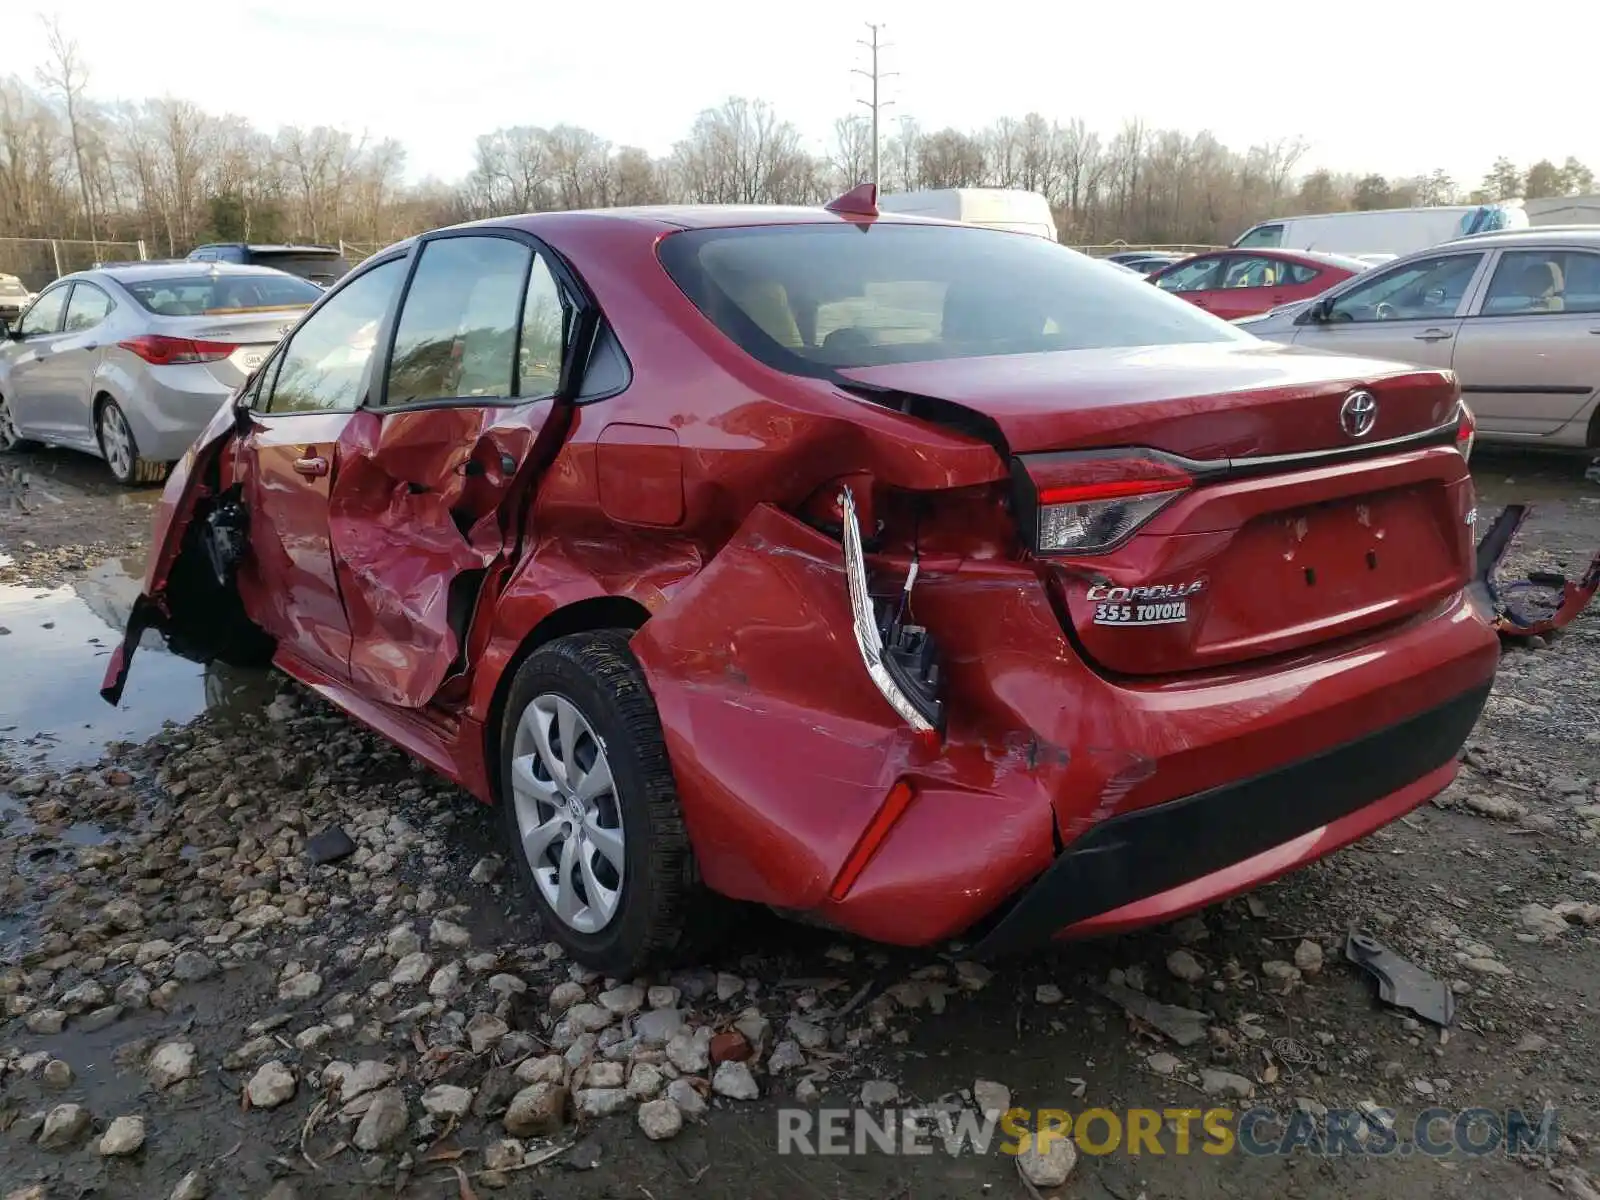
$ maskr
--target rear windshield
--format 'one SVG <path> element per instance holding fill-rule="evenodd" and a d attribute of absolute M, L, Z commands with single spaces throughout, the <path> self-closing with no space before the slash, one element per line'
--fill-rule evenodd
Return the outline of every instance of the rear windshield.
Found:
<path fill-rule="evenodd" d="M 145 309 L 162 316 L 217 315 L 261 309 L 307 307 L 324 293 L 313 284 L 289 275 L 263 275 L 179 277 L 140 281 L 118 281 Z"/>
<path fill-rule="evenodd" d="M 659 252 L 663 266 L 701 311 L 743 350 L 770 366 L 795 374 L 827 376 L 832 370 L 907 362 L 1087 349 L 1238 340 L 1244 336 L 1218 319 L 1137 279 L 1042 238 L 970 227 L 876 223 L 774 226 L 686 231 L 663 238 Z"/>
<path fill-rule="evenodd" d="M 336 254 L 322 254 L 299 252 L 280 253 L 252 251 L 250 258 L 252 263 L 287 272 L 316 282 L 325 286 L 339 279 L 351 269 L 349 262 Z"/>

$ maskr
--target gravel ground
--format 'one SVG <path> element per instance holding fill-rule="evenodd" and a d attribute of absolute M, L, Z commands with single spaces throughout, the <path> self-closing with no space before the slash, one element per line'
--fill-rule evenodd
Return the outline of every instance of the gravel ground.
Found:
<path fill-rule="evenodd" d="M 1357 846 L 1257 893 L 1163 929 L 983 968 L 964 962 L 959 946 L 906 954 L 770 920 L 751 922 L 720 960 L 645 981 L 601 980 L 565 961 L 528 917 L 485 810 L 282 678 L 211 674 L 147 649 L 135 670 L 157 680 L 115 714 L 93 692 L 131 593 L 155 495 L 108 488 L 98 466 L 62 453 L 0 459 L 0 765 L 0 1198 L 449 1196 L 966 1197 L 1576 1197 L 1600 1196 L 1600 847 L 1600 610 L 1545 647 L 1509 652 L 1459 782 L 1440 800 Z M 855 1105 L 1003 1105 L 996 1084 L 1019 1106 L 1070 1108 L 1261 1106 L 1286 1114 L 1355 1106 L 1556 1109 L 1561 1135 L 1547 1152 L 1473 1158 L 1106 1154 L 1019 1162 L 1007 1155 L 778 1155 L 779 1108 Z M 1510 563 L 1575 571 L 1600 542 L 1600 488 L 1582 481 L 1582 464 L 1479 454 L 1483 508 L 1530 497 L 1540 504 Z M 1345 931 L 1358 924 L 1451 986 L 1457 1015 L 1446 1032 L 1377 1003 L 1370 980 L 1342 959 Z M 1204 1015 L 1199 1039 L 1182 1046 L 1102 992 L 1161 1001 Z M 335 825 L 355 840 L 353 856 L 314 866 L 307 843 Z"/>

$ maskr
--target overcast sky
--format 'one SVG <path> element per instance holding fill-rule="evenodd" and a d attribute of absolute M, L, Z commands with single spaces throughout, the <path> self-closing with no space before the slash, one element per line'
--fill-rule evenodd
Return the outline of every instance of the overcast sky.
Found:
<path fill-rule="evenodd" d="M 263 128 L 324 123 L 403 141 L 411 177 L 455 178 L 469 170 L 474 136 L 502 125 L 580 123 L 613 141 L 666 154 L 700 111 L 733 94 L 768 100 L 821 151 L 834 117 L 858 108 L 867 86 L 850 68 L 866 66 L 864 19 L 886 24 L 886 119 L 911 114 L 927 127 L 977 128 L 1002 115 L 1082 118 L 1107 137 L 1128 117 L 1192 132 L 1208 129 L 1230 147 L 1297 135 L 1310 145 L 1304 165 L 1404 175 L 1442 167 L 1462 184 L 1475 185 L 1498 153 L 1526 163 L 1575 155 L 1600 171 L 1600 121 L 1594 120 L 1595 0 L 1552 0 L 1539 6 L 1406 0 L 1311 0 L 1109 3 L 1068 0 L 1000 5 L 944 0 L 811 0 L 801 3 L 512 2 L 391 0 L 77 0 L 59 7 L 91 70 L 90 91 L 103 100 L 178 95 L 215 112 L 236 112 Z M 30 78 L 45 52 L 42 27 L 26 2 L 8 9 L 0 41 L 0 71 Z"/>

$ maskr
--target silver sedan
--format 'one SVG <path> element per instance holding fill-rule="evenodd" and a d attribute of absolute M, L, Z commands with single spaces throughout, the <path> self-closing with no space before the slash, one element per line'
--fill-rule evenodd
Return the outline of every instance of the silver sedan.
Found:
<path fill-rule="evenodd" d="M 1320 296 L 1233 323 L 1261 338 L 1320 351 L 1335 351 L 1454 370 L 1476 421 L 1480 441 L 1572 451 L 1600 449 L 1600 226 L 1532 228 L 1473 235 L 1417 252 L 1335 285 Z"/>
<path fill-rule="evenodd" d="M 102 457 L 119 483 L 157 483 L 219 408 L 324 291 L 310 282 L 266 267 L 178 263 L 109 266 L 65 276 L 40 292 L 0 339 L 0 451 L 21 448 L 31 442 L 71 448 Z"/>

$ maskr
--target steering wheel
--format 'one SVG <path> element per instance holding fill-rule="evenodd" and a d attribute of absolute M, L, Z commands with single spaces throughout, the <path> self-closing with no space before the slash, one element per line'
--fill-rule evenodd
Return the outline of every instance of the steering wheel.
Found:
<path fill-rule="evenodd" d="M 1397 315 L 1395 308 L 1387 301 L 1380 301 L 1374 308 L 1374 320 L 1385 320 L 1394 319 Z"/>

